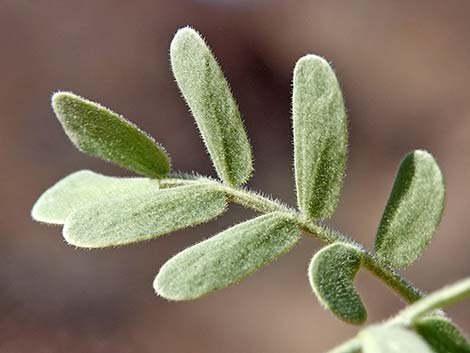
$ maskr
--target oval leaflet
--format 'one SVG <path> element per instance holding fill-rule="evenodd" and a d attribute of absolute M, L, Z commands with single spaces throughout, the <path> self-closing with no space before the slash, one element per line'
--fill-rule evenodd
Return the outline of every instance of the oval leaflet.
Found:
<path fill-rule="evenodd" d="M 174 231 L 206 222 L 216 217 L 224 212 L 226 208 L 226 198 L 224 193 L 208 185 L 200 184 L 196 185 L 184 186 L 141 193 L 119 199 L 108 200 L 73 212 L 67 217 L 63 231 L 64 238 L 69 243 L 79 247 L 96 248 L 122 245 L 154 238 Z"/>
<path fill-rule="evenodd" d="M 154 282 L 154 288 L 159 295 L 170 300 L 191 300 L 202 296 L 236 283 L 291 249 L 298 241 L 300 237 L 300 230 L 296 222 L 284 214 L 276 212 L 264 215 L 234 226 L 212 237 L 181 252 L 169 260 L 163 265 Z"/>

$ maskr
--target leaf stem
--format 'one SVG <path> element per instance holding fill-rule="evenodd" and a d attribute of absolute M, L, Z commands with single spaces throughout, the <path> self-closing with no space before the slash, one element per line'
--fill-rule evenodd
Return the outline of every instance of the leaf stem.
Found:
<path fill-rule="evenodd" d="M 414 286 L 411 282 L 404 278 L 398 273 L 384 264 L 372 253 L 367 250 L 351 238 L 337 231 L 306 217 L 305 215 L 281 202 L 247 189 L 234 187 L 206 177 L 179 175 L 178 177 L 165 179 L 161 179 L 158 181 L 160 188 L 168 188 L 199 183 L 206 183 L 211 185 L 216 189 L 225 193 L 230 201 L 251 209 L 261 213 L 279 212 L 283 212 L 296 219 L 305 234 L 314 238 L 326 244 L 331 244 L 337 242 L 344 242 L 355 246 L 362 252 L 362 265 L 371 273 L 381 280 L 387 285 L 407 303 L 412 303 L 418 300 L 424 296 L 423 292 Z"/>
<path fill-rule="evenodd" d="M 397 272 L 386 265 L 381 263 L 375 255 L 369 252 L 365 252 L 363 258 L 362 264 L 366 269 L 384 282 L 408 303 L 412 303 L 424 297 L 425 293 L 421 290 L 417 288 L 407 279 L 403 277 Z"/>

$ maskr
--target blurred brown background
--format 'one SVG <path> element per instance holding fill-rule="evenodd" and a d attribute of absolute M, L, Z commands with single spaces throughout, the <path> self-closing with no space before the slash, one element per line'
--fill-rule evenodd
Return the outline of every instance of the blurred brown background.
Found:
<path fill-rule="evenodd" d="M 321 308 L 309 289 L 305 267 L 319 243 L 306 238 L 293 252 L 238 285 L 197 301 L 171 304 L 154 295 L 151 284 L 160 265 L 179 250 L 252 214 L 235 207 L 220 221 L 175 234 L 156 241 L 117 249 L 85 251 L 64 244 L 59 229 L 31 222 L 29 211 L 37 196 L 58 179 L 78 169 L 92 169 L 109 175 L 126 175 L 125 171 L 80 154 L 68 141 L 49 108 L 50 94 L 55 90 L 69 90 L 100 102 L 129 118 L 164 144 L 171 154 L 176 169 L 213 174 L 193 122 L 169 72 L 168 47 L 176 28 L 190 24 L 203 33 L 221 61 L 241 107 L 254 149 L 256 173 L 249 187 L 262 190 L 293 204 L 290 110 L 291 72 L 296 60 L 306 52 L 318 53 L 332 62 L 343 87 L 349 113 L 350 145 L 348 173 L 338 211 L 331 223 L 370 247 L 400 158 L 413 148 L 426 148 L 436 156 L 445 174 L 447 186 L 447 208 L 441 225 L 425 255 L 404 273 L 420 287 L 430 291 L 469 274 L 470 126 L 470 2 L 466 1 L 230 1 L 166 1 L 160 0 L 116 1 L 0 0 L 0 188 L 0 353 L 27 352 L 142 352 L 322 352 L 354 334 L 358 328 L 343 324 Z M 397 297 L 364 271 L 358 275 L 358 284 L 369 309 L 370 322 L 386 318 L 402 306 Z M 468 301 L 453 306 L 448 312 L 469 333 L 470 329 L 470 305 Z"/>

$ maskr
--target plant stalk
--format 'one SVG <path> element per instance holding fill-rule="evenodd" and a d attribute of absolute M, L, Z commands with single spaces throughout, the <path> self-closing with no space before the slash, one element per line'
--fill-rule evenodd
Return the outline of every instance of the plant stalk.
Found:
<path fill-rule="evenodd" d="M 394 270 L 379 261 L 377 257 L 351 238 L 341 233 L 322 224 L 318 224 L 301 213 L 277 200 L 274 200 L 255 192 L 242 188 L 238 188 L 221 183 L 215 180 L 203 177 L 187 177 L 184 176 L 180 177 L 157 180 L 161 188 L 166 188 L 203 183 L 211 185 L 216 189 L 225 193 L 230 201 L 251 209 L 261 213 L 280 212 L 286 213 L 297 221 L 305 234 L 318 240 L 328 245 L 337 242 L 344 242 L 355 246 L 362 252 L 362 265 L 371 273 L 381 280 L 387 285 L 403 300 L 408 303 L 412 303 L 423 297 L 424 293 Z"/>

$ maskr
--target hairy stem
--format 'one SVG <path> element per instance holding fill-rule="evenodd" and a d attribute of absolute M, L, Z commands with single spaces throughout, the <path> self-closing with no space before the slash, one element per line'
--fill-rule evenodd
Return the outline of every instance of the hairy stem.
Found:
<path fill-rule="evenodd" d="M 251 209 L 261 213 L 278 212 L 284 212 L 296 219 L 305 234 L 317 239 L 326 244 L 331 244 L 337 242 L 345 242 L 356 246 L 362 253 L 362 264 L 367 270 L 385 283 L 407 303 L 412 303 L 423 297 L 424 293 L 395 271 L 379 261 L 376 256 L 365 249 L 362 245 L 357 243 L 351 238 L 337 231 L 306 217 L 295 209 L 291 208 L 277 200 L 274 200 L 255 192 L 246 189 L 233 187 L 208 178 L 200 177 L 188 177 L 183 176 L 175 178 L 163 179 L 158 181 L 160 188 L 168 188 L 199 183 L 206 183 L 211 185 L 216 189 L 225 193 L 230 201 Z"/>

